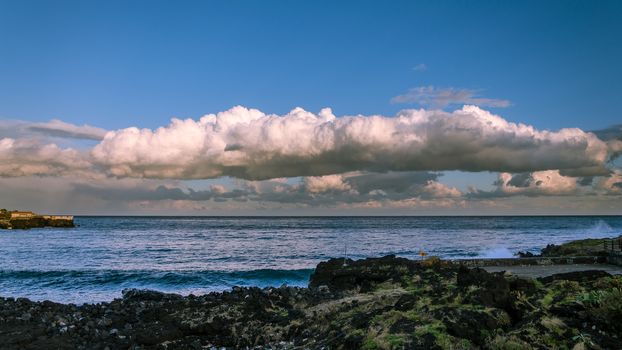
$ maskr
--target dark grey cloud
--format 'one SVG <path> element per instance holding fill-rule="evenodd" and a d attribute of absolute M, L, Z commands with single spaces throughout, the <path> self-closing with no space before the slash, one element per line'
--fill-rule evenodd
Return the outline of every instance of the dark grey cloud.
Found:
<path fill-rule="evenodd" d="M 85 125 L 79 126 L 56 119 L 41 123 L 17 120 L 0 120 L 0 138 L 6 137 L 11 138 L 56 138 L 75 139 L 101 141 L 107 132 L 107 130 L 89 125 Z"/>
<path fill-rule="evenodd" d="M 511 179 L 507 183 L 508 186 L 512 186 L 516 187 L 523 188 L 529 187 L 532 183 L 533 182 L 533 178 L 530 173 L 520 173 L 518 174 L 514 174 Z"/>
<path fill-rule="evenodd" d="M 606 141 L 613 140 L 622 140 L 622 124 L 616 124 L 604 129 L 594 130 L 590 131 L 595 134 L 596 134 L 596 136 L 602 140 Z"/>
<path fill-rule="evenodd" d="M 584 186 L 590 186 L 593 184 L 594 178 L 595 177 L 590 176 L 588 177 L 586 177 L 578 178 L 578 181 L 579 185 Z"/>
<path fill-rule="evenodd" d="M 387 173 L 367 173 L 356 175 L 348 176 L 345 180 L 350 186 L 358 192 L 363 194 L 367 194 L 372 191 L 377 190 L 381 190 L 390 193 L 407 193 L 411 190 L 425 185 L 429 181 L 435 181 L 440 177 L 440 173 L 422 172 L 389 172 Z"/>
<path fill-rule="evenodd" d="M 609 162 L 611 163 L 622 155 L 622 124 L 617 124 L 604 129 L 597 130 L 591 131 L 596 135 L 602 140 L 606 141 L 609 149 Z"/>
<path fill-rule="evenodd" d="M 265 203 L 276 203 L 282 205 L 298 205 L 302 204 L 314 207 L 323 206 L 333 206 L 340 203 L 351 204 L 378 200 L 391 202 L 415 198 L 426 199 L 458 197 L 459 191 L 436 182 L 440 174 L 420 172 L 404 172 L 406 173 L 364 174 L 356 174 L 338 175 L 339 181 L 335 183 L 333 176 L 315 179 L 313 187 L 304 178 L 300 183 L 292 184 L 279 181 L 242 181 L 237 188 L 228 189 L 222 186 L 214 185 L 208 190 L 194 190 L 190 188 L 184 188 L 174 184 L 151 186 L 116 186 L 114 182 L 98 185 L 81 182 L 73 184 L 73 189 L 76 193 L 111 201 L 158 201 L 175 200 L 200 202 L 205 201 L 221 202 L 234 201 Z M 327 181 L 323 185 L 320 181 Z"/>
<path fill-rule="evenodd" d="M 77 183 L 73 185 L 75 191 L 84 195 L 88 195 L 107 200 L 135 201 L 140 200 L 154 201 L 169 200 L 180 200 L 197 201 L 220 200 L 225 201 L 229 199 L 244 197 L 252 194 L 244 190 L 236 189 L 224 192 L 218 189 L 201 190 L 197 191 L 192 189 L 184 189 L 177 187 L 170 187 L 162 185 L 152 188 L 147 187 L 117 188 L 113 186 L 100 186 L 83 183 Z"/>
<path fill-rule="evenodd" d="M 79 127 L 73 128 L 63 128 L 59 125 L 48 125 L 42 124 L 40 125 L 34 125 L 29 127 L 29 130 L 40 133 L 45 134 L 52 137 L 65 138 L 85 139 L 98 141 L 102 140 L 104 136 L 106 131 L 103 129 L 99 129 L 86 126 Z"/>
<path fill-rule="evenodd" d="M 607 176 L 611 173 L 611 169 L 604 166 L 595 166 L 593 167 L 582 167 L 571 169 L 559 169 L 560 174 L 564 176 L 571 177 L 578 177 L 601 176 Z M 610 152 L 608 157 L 613 157 L 615 152 Z"/>

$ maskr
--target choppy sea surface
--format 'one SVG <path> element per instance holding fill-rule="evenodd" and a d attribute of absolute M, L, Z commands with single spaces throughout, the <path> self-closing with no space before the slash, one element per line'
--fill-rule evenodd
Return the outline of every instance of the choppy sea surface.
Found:
<path fill-rule="evenodd" d="M 120 297 L 124 288 L 144 288 L 184 294 L 199 294 L 227 289 L 235 285 L 264 287 L 282 285 L 305 286 L 316 264 L 331 257 L 365 258 L 392 254 L 416 259 L 420 251 L 446 258 L 509 257 L 519 251 L 537 252 L 547 244 L 591 237 L 613 237 L 622 234 L 622 216 L 522 217 L 76 217 L 75 222 L 79 227 L 67 229 L 0 230 L 0 296 L 27 297 L 32 299 L 77 303 L 108 301 Z"/>

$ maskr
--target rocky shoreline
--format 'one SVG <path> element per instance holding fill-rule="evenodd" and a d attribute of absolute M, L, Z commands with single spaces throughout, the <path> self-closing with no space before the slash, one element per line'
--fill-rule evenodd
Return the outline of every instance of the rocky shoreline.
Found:
<path fill-rule="evenodd" d="M 40 215 L 29 211 L 25 212 L 15 211 L 9 211 L 5 209 L 0 209 L 0 229 L 25 229 L 49 227 L 75 227 L 73 216 L 69 215 Z"/>
<path fill-rule="evenodd" d="M 108 303 L 77 305 L 30 301 L 26 299 L 0 298 L 0 342 L 2 349 L 207 349 L 215 348 L 336 349 L 615 349 L 622 348 L 622 276 L 613 276 L 601 271 L 586 271 L 561 274 L 539 279 L 525 279 L 501 273 L 489 273 L 479 268 L 469 268 L 435 258 L 420 261 L 389 256 L 362 260 L 331 259 L 318 265 L 307 288 L 287 287 L 258 289 L 235 287 L 229 291 L 198 296 L 185 296 L 138 290 L 125 290 L 121 298 Z"/>

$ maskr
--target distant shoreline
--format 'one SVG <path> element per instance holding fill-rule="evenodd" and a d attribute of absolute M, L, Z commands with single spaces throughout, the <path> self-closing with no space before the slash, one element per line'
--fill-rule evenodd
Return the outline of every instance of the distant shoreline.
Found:
<path fill-rule="evenodd" d="M 50 227 L 74 227 L 74 216 L 70 215 L 44 215 L 35 213 L 31 211 L 17 211 L 15 210 L 11 211 L 4 209 L 0 209 L 0 229 L 26 229 Z"/>

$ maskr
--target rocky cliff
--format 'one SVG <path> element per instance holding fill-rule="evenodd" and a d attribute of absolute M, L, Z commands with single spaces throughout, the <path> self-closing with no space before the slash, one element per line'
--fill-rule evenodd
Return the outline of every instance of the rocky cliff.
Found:
<path fill-rule="evenodd" d="M 25 214 L 19 215 L 15 215 L 15 213 L 22 213 L 22 212 L 8 211 L 5 209 L 0 209 L 0 229 L 26 229 L 48 227 L 74 227 L 74 223 L 73 216 L 64 216 L 42 215 L 29 212 L 23 212 Z"/>

